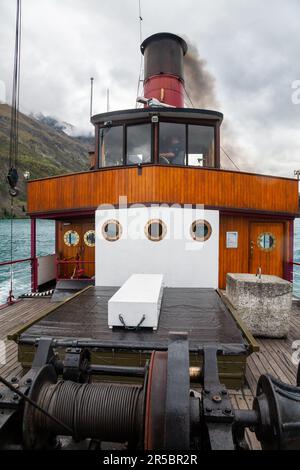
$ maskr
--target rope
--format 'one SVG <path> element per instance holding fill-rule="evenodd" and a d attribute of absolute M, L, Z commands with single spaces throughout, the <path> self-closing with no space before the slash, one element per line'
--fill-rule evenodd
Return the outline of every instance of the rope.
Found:
<path fill-rule="evenodd" d="M 13 229 L 14 207 L 14 197 L 18 194 L 18 190 L 16 187 L 18 180 L 18 174 L 17 170 L 19 146 L 19 107 L 20 85 L 20 67 L 21 45 L 21 0 L 17 0 L 15 36 L 14 62 L 12 96 L 11 116 L 10 133 L 9 156 L 9 169 L 7 177 L 7 181 L 10 187 L 9 192 L 11 196 L 10 215 L 10 262 L 11 260 L 10 269 L 10 288 L 9 295 L 7 299 L 8 304 L 12 304 L 14 302 L 13 289 L 13 267 L 12 263 L 13 259 Z"/>
<path fill-rule="evenodd" d="M 21 0 L 17 0 L 16 25 L 15 38 L 14 61 L 13 81 L 12 94 L 11 121 L 10 136 L 9 159 L 9 168 L 11 169 L 17 166 L 18 158 L 18 154 L 19 116 L 19 107 L 20 85 L 20 66 L 21 44 Z"/>
<path fill-rule="evenodd" d="M 127 326 L 123 317 L 120 313 L 119 315 L 119 319 L 122 324 L 126 330 L 138 330 L 146 318 L 145 314 L 142 315 L 141 319 L 137 325 L 135 326 Z"/>
<path fill-rule="evenodd" d="M 13 263 L 12 265 L 13 257 L 13 218 L 14 212 L 13 205 L 14 203 L 12 195 L 11 197 L 11 201 L 10 222 L 10 262 L 11 260 L 10 269 L 10 287 L 9 294 L 7 299 L 7 303 L 10 305 L 14 302 L 13 289 Z"/>

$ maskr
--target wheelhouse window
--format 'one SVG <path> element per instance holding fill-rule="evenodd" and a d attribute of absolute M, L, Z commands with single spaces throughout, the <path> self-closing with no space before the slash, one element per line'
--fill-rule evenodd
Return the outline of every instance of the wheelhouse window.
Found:
<path fill-rule="evenodd" d="M 215 165 L 214 135 L 214 128 L 210 126 L 192 125 L 188 125 L 188 152 L 187 165 L 193 166 L 214 167 Z"/>
<path fill-rule="evenodd" d="M 151 163 L 151 123 L 145 124 L 133 125 L 127 126 L 126 153 L 126 161 L 128 165 L 136 164 Z"/>
<path fill-rule="evenodd" d="M 116 126 L 110 127 L 100 128 L 100 150 L 99 167 L 107 167 L 123 165 L 123 126 Z"/>
<path fill-rule="evenodd" d="M 159 126 L 159 163 L 163 164 L 180 165 L 186 165 L 186 127 L 184 124 L 172 123 L 161 122 Z"/>

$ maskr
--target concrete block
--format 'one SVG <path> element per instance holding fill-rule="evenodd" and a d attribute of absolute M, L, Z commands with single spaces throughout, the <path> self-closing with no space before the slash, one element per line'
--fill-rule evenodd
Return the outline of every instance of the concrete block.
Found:
<path fill-rule="evenodd" d="M 261 336 L 279 338 L 287 336 L 289 329 L 289 319 L 292 306 L 292 285 L 291 283 L 276 276 L 267 275 L 263 275 L 259 278 L 253 274 L 228 273 L 226 279 L 226 295 L 242 320 L 246 325 L 254 336 Z"/>
<path fill-rule="evenodd" d="M 135 327 L 141 322 L 140 327 L 151 327 L 155 330 L 157 329 L 161 306 L 163 291 L 163 274 L 133 274 L 111 298 L 108 302 L 108 325 L 111 329 L 114 326 L 123 326 L 122 319 L 127 327 Z"/>

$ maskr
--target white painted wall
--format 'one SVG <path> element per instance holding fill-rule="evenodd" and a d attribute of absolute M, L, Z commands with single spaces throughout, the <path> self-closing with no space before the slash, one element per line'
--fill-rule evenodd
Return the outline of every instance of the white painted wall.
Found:
<path fill-rule="evenodd" d="M 171 287 L 218 287 L 219 220 L 219 211 L 190 208 L 155 206 L 157 207 L 131 206 L 130 208 L 112 209 L 97 209 L 96 214 L 96 286 L 120 286 L 133 274 L 164 274 L 164 285 Z M 167 236 L 161 241 L 155 242 L 148 240 L 144 232 L 144 228 L 149 219 L 158 219 L 163 220 L 167 226 Z M 206 219 L 212 226 L 212 236 L 206 242 L 197 242 L 192 239 L 190 233 L 190 226 L 195 219 Z M 122 236 L 118 241 L 112 242 L 105 240 L 102 234 L 102 226 L 109 219 L 118 219 L 122 226 Z"/>
<path fill-rule="evenodd" d="M 41 285 L 52 280 L 56 278 L 56 254 L 51 254 L 53 255 L 42 256 L 38 257 L 38 285 Z"/>

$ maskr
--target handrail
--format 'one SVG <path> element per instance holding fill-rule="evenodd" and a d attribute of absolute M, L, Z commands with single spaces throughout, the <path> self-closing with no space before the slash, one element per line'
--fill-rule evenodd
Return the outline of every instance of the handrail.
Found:
<path fill-rule="evenodd" d="M 91 263 L 95 264 L 95 261 L 91 261 L 75 260 L 56 260 L 56 263 L 59 264 L 75 264 L 73 263 L 80 264 L 78 263 L 83 264 Z"/>
<path fill-rule="evenodd" d="M 61 280 L 65 280 L 66 278 L 60 276 L 60 271 L 59 269 L 60 265 L 76 265 L 75 269 L 72 276 L 71 277 L 72 280 L 81 280 L 85 278 L 75 276 L 75 271 L 76 269 L 80 270 L 81 269 L 84 273 L 83 266 L 80 265 L 93 264 L 95 264 L 95 261 L 87 261 L 78 259 L 68 260 L 61 260 L 57 258 L 56 261 L 56 279 L 57 281 Z"/>
<path fill-rule="evenodd" d="M 20 259 L 11 261 L 0 262 L 0 267 L 2 266 L 15 264 L 24 262 L 33 261 L 33 258 L 28 258 L 24 259 Z"/>

